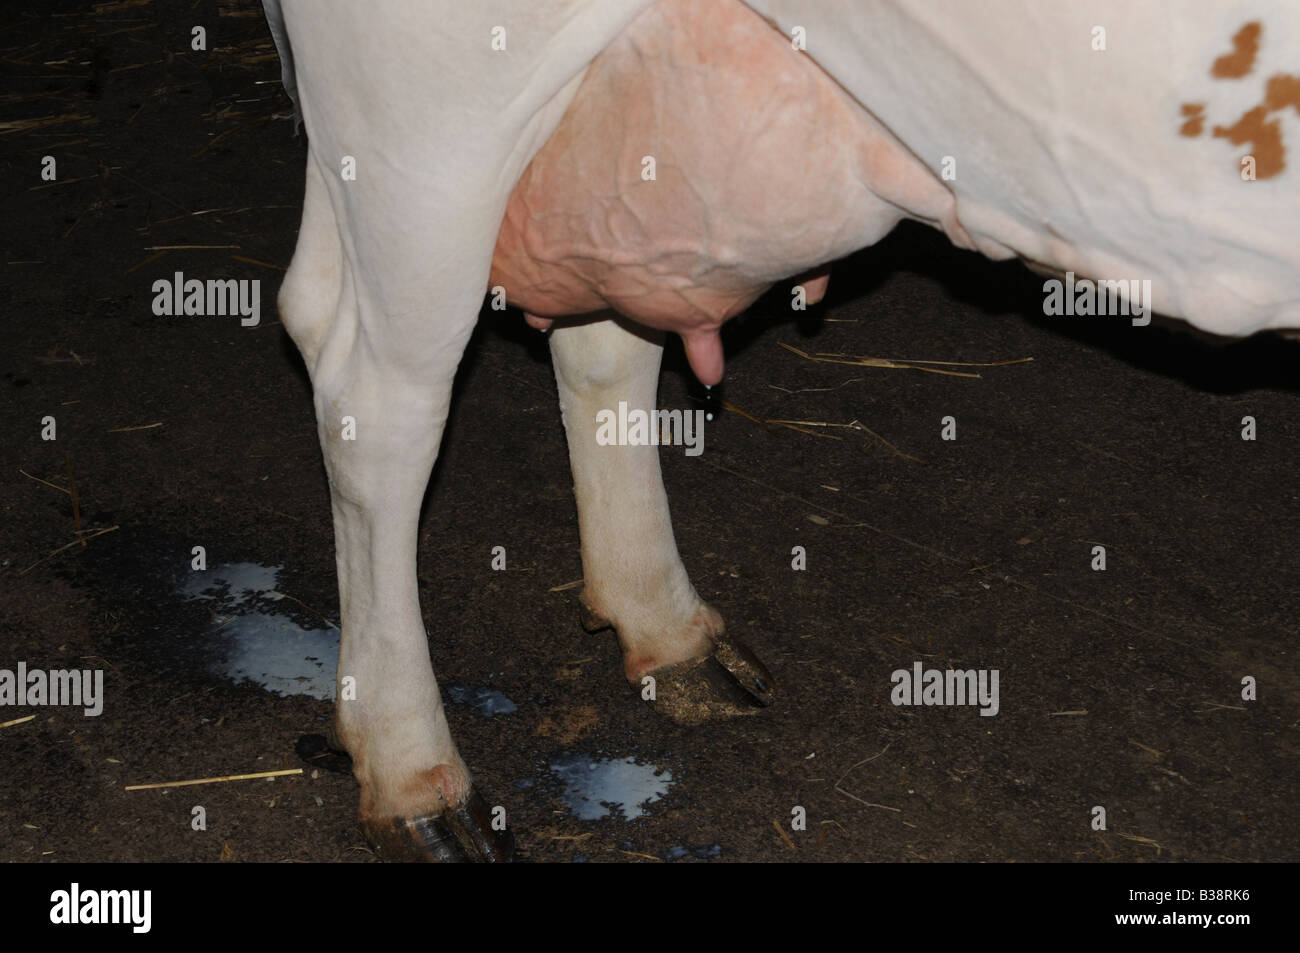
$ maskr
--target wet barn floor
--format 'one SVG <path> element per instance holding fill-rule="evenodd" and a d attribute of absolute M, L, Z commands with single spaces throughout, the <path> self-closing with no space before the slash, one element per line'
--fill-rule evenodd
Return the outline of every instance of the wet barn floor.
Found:
<path fill-rule="evenodd" d="M 781 290 L 728 329 L 727 411 L 707 428 L 703 455 L 661 451 L 681 551 L 698 589 L 767 662 L 780 686 L 776 706 L 752 718 L 689 730 L 661 720 L 624 683 L 615 639 L 579 628 L 574 583 L 581 575 L 570 475 L 545 341 L 514 314 L 485 313 L 460 375 L 450 428 L 419 531 L 424 619 L 459 747 L 490 803 L 504 805 L 524 855 L 534 861 L 1021 860 L 1296 860 L 1298 835 L 1300 540 L 1300 346 L 1266 338 L 1215 348 L 1163 328 L 1041 316 L 1041 278 L 955 250 L 926 228 L 908 227 L 835 269 L 826 305 L 793 316 Z M 329 503 L 306 376 L 273 311 L 274 292 L 293 249 L 302 192 L 303 140 L 294 140 L 268 36 L 255 3 L 200 5 L 212 50 L 186 54 L 192 5 L 156 2 L 98 12 L 55 1 L 52 21 L 20 20 L 3 67 L 9 119 L 63 118 L 14 128 L 0 139 L 8 220 L 4 290 L 8 345 L 0 355 L 0 579 L 0 668 L 103 669 L 105 710 L 0 706 L 0 722 L 37 715 L 0 733 L 0 860 L 373 860 L 355 822 L 357 787 L 350 777 L 310 767 L 300 776 L 127 793 L 126 785 L 304 767 L 294 745 L 329 721 L 339 620 Z M 235 317 L 154 317 L 151 284 L 174 274 L 261 280 L 262 324 L 244 329 Z M 999 710 L 891 705 L 892 672 L 923 667 L 999 670 Z M 979 378 L 808 361 L 783 348 L 920 360 L 1033 362 L 977 369 Z M 660 388 L 663 407 L 694 407 L 697 393 L 675 348 Z M 39 179 L 42 156 L 58 157 L 57 183 Z M 956 418 L 958 440 L 940 440 L 943 417 Z M 492 547 L 506 547 L 507 570 L 492 571 Z M 1257 439 L 1241 440 L 1242 417 L 1256 418 Z M 1095 545 L 1106 547 L 1106 571 L 1091 569 Z M 57 440 L 41 440 L 44 417 L 56 418 Z M 791 569 L 793 547 L 806 549 L 807 569 Z M 1244 677 L 1257 681 L 1257 700 L 1242 700 Z M 195 546 L 203 546 L 208 570 L 192 571 Z M 192 830 L 194 807 L 204 807 L 207 830 Z"/>

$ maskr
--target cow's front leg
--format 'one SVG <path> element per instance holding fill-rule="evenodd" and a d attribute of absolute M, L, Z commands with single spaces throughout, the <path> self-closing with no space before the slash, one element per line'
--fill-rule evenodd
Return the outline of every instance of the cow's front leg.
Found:
<path fill-rule="evenodd" d="M 454 372 L 472 328 L 479 298 L 477 290 L 446 279 L 433 293 L 415 296 L 427 308 L 394 307 L 392 294 L 426 291 L 424 261 L 407 262 L 397 253 L 349 262 L 324 174 L 315 159 L 308 166 L 304 216 L 297 249 L 280 295 L 281 316 L 311 372 L 319 434 L 329 478 L 334 521 L 342 624 L 334 734 L 350 756 L 361 790 L 360 819 L 370 841 L 385 859 L 451 860 L 508 858 L 513 848 L 508 830 L 495 831 L 488 808 L 472 788 L 470 775 L 454 744 L 434 675 L 416 587 L 417 527 L 421 502 L 447 419 Z M 420 222 L 410 222 L 405 234 L 412 234 Z M 368 272 L 381 280 L 361 281 Z"/>
<path fill-rule="evenodd" d="M 616 409 L 623 400 L 630 409 L 655 410 L 663 334 L 612 319 L 554 329 L 551 344 L 578 505 L 585 584 L 582 598 L 584 625 L 590 630 L 613 625 L 623 650 L 625 677 L 641 691 L 646 676 L 653 676 L 655 708 L 682 723 L 694 724 L 712 717 L 751 713 L 771 700 L 774 683 L 764 666 L 746 647 L 726 637 L 722 616 L 699 597 L 689 579 L 676 548 L 656 446 L 598 445 L 596 413 Z"/>
<path fill-rule="evenodd" d="M 470 785 L 470 778 L 451 738 L 430 661 L 416 588 L 416 532 L 420 503 L 447 417 L 453 376 L 487 288 L 494 244 L 514 182 L 563 117 L 589 63 L 649 1 L 612 3 L 565 0 L 484 4 L 398 0 L 373 5 L 346 0 L 283 0 L 283 25 L 292 53 L 310 158 L 304 226 L 282 297 L 285 325 L 298 343 L 311 374 L 333 502 L 342 621 L 336 727 L 361 785 L 361 819 L 383 854 L 437 859 L 457 852 L 490 860 L 505 852 Z"/>
<path fill-rule="evenodd" d="M 421 502 L 446 420 L 455 365 L 451 354 L 444 366 L 428 368 L 429 378 L 413 380 L 361 348 L 352 353 L 346 369 L 328 382 L 316 382 L 317 410 L 331 487 L 343 627 L 338 669 L 339 687 L 335 721 L 337 735 L 352 756 L 354 772 L 361 785 L 360 819 L 372 843 L 385 858 L 428 855 L 428 859 L 499 859 L 511 849 L 506 836 L 493 838 L 486 808 L 471 789 L 469 772 L 454 745 L 434 674 L 418 599 L 416 568 L 417 526 Z"/>

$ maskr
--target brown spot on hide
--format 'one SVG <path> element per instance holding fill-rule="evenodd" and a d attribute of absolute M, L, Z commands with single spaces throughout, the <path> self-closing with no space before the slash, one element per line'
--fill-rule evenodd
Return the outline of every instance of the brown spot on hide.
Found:
<path fill-rule="evenodd" d="M 1188 117 L 1179 129 L 1182 136 L 1191 137 L 1199 136 L 1203 130 L 1205 119 L 1203 114 L 1204 104 L 1194 103 L 1184 103 L 1181 108 L 1182 115 Z"/>
<path fill-rule="evenodd" d="M 1255 20 L 1245 24 L 1232 38 L 1233 52 L 1219 57 L 1212 66 L 1211 75 L 1219 79 L 1239 78 L 1245 76 L 1253 69 L 1255 58 L 1259 48 L 1259 41 L 1262 30 L 1261 24 Z"/>
<path fill-rule="evenodd" d="M 1286 152 L 1282 137 L 1281 122 L 1276 118 L 1269 118 L 1270 114 L 1292 108 L 1300 115 L 1300 75 L 1277 73 L 1267 80 L 1262 101 L 1248 110 L 1229 126 L 1215 125 L 1212 132 L 1213 137 L 1226 139 L 1235 145 L 1249 144 L 1255 163 L 1255 178 L 1263 180 L 1276 176 L 1284 170 Z M 1235 79 L 1246 75 L 1253 70 L 1262 35 L 1262 25 L 1257 21 L 1251 21 L 1242 26 L 1232 38 L 1233 52 L 1215 60 L 1211 69 L 1211 76 L 1221 79 Z M 1199 136 L 1204 130 L 1206 118 L 1204 103 L 1184 102 L 1179 110 L 1184 119 L 1178 130 L 1182 136 L 1192 138 Z"/>
<path fill-rule="evenodd" d="M 1268 110 L 1266 106 L 1257 106 L 1246 113 L 1231 127 L 1215 126 L 1213 132 L 1214 137 L 1226 138 L 1236 146 L 1250 141 L 1252 147 L 1249 154 L 1254 155 L 1256 162 L 1256 179 L 1267 179 L 1280 173 L 1285 167 L 1285 150 L 1282 142 L 1280 122 L 1276 119 L 1266 120 Z"/>
<path fill-rule="evenodd" d="M 1266 87 L 1265 103 L 1270 110 L 1276 111 L 1291 107 L 1300 113 L 1300 76 L 1284 74 L 1276 74 L 1268 80 Z"/>

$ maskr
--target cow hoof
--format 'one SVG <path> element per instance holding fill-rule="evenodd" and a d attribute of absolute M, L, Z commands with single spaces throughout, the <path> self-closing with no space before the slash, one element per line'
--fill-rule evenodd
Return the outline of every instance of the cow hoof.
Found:
<path fill-rule="evenodd" d="M 764 664 L 746 645 L 724 637 L 715 639 L 713 654 L 664 667 L 649 674 L 655 679 L 652 705 L 657 712 L 682 725 L 693 726 L 712 720 L 753 714 L 772 703 L 775 692 L 774 680 Z"/>
<path fill-rule="evenodd" d="M 775 691 L 775 682 L 767 668 L 754 652 L 743 643 L 721 636 L 713 638 L 714 648 L 713 654 L 667 666 L 649 673 L 655 680 L 653 706 L 657 712 L 682 725 L 693 726 L 707 721 L 753 714 L 772 703 Z M 612 623 L 591 608 L 583 594 L 578 599 L 581 626 L 590 634 L 614 627 Z"/>
<path fill-rule="evenodd" d="M 468 862 L 511 862 L 514 856 L 514 838 L 509 829 L 493 830 L 492 816 L 486 803 L 476 791 L 471 791 L 466 803 L 458 808 L 449 808 L 440 814 L 411 818 L 393 818 L 386 823 L 372 822 L 362 824 L 368 840 L 378 856 L 387 862 L 430 862 L 445 863 Z"/>
<path fill-rule="evenodd" d="M 465 804 L 458 808 L 449 808 L 438 814 L 411 818 L 395 817 L 385 822 L 363 821 L 362 826 L 369 843 L 381 860 L 393 862 L 510 862 L 514 855 L 514 838 L 509 829 L 493 830 L 491 811 L 477 791 L 471 790 Z M 301 736 L 294 749 L 302 759 L 312 766 L 339 773 L 352 774 L 351 757 L 333 741 L 335 734 L 331 731 L 328 737 L 317 734 Z"/>

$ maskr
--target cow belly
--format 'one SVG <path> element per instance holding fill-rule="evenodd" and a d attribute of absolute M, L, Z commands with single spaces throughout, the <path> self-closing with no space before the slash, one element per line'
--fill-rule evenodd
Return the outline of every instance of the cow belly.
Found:
<path fill-rule="evenodd" d="M 952 193 L 786 37 L 737 0 L 661 0 L 632 23 L 592 64 L 559 127 L 532 161 L 511 196 L 496 246 L 491 277 L 513 303 L 536 315 L 557 316 L 612 308 L 645 324 L 689 335 L 711 331 L 747 306 L 774 282 L 842 256 L 882 238 L 904 214 L 932 222 L 963 246 L 971 244 L 955 218 Z"/>

